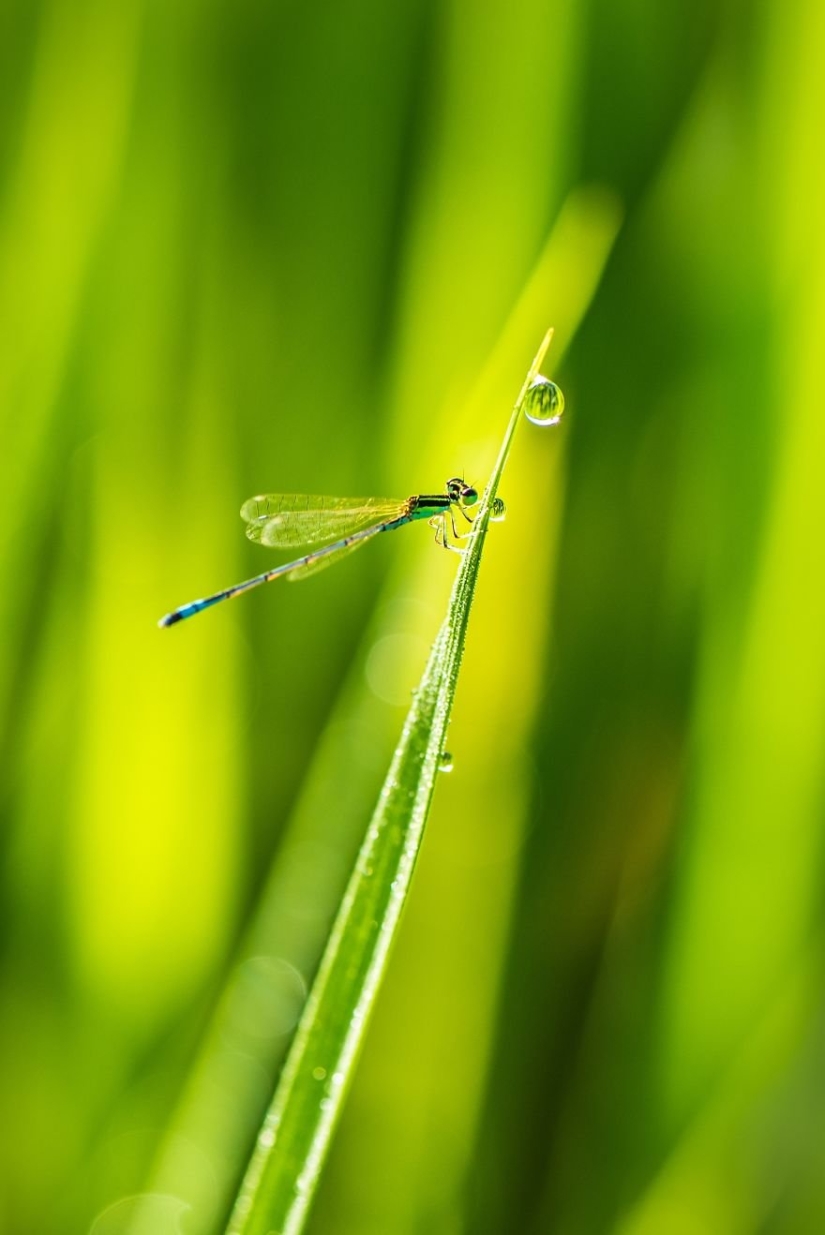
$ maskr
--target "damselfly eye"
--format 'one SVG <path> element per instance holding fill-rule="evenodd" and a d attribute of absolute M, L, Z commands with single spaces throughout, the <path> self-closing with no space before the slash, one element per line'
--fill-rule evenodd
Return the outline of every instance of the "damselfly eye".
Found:
<path fill-rule="evenodd" d="M 464 485 L 461 490 L 460 496 L 463 504 L 468 506 L 476 503 L 478 499 L 478 492 L 470 486 Z"/>

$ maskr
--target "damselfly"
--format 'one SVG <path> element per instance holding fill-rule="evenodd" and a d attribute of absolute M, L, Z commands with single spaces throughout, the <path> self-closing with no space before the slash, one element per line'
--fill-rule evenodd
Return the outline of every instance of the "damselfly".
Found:
<path fill-rule="evenodd" d="M 478 491 L 460 478 L 450 478 L 443 494 L 412 496 L 404 500 L 273 494 L 250 498 L 242 507 L 241 516 L 247 524 L 246 533 L 249 539 L 268 547 L 278 548 L 320 546 L 303 556 L 205 598 L 195 600 L 174 610 L 159 620 L 160 627 L 170 626 L 220 602 L 281 577 L 296 580 L 304 578 L 338 561 L 376 535 L 425 518 L 436 529 L 436 542 L 447 549 L 462 552 L 448 536 L 448 525 L 456 541 L 470 534 L 474 518 L 467 512 L 478 503 Z M 491 503 L 491 518 L 503 517 L 504 505 L 500 498 Z M 470 525 L 470 531 L 459 532 L 456 522 L 457 515 Z"/>

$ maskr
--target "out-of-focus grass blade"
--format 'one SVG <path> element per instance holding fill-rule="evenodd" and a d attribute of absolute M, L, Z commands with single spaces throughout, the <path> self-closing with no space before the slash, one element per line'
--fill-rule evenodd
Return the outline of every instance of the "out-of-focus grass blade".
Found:
<path fill-rule="evenodd" d="M 442 757 L 491 508 L 529 386 L 537 375 L 552 336 L 552 330 L 545 337 L 524 382 L 476 518 L 476 531 L 458 570 L 445 619 L 434 644 L 359 855 L 272 1104 L 263 1125 L 229 1225 L 230 1235 L 296 1235 L 302 1228 L 383 973 L 410 884 Z"/>

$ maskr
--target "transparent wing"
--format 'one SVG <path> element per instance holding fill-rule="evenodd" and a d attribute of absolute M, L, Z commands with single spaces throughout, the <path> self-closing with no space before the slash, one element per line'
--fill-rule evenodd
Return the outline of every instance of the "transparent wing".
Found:
<path fill-rule="evenodd" d="M 373 537 L 366 537 L 348 545 L 345 545 L 311 561 L 296 566 L 286 575 L 288 582 L 300 581 L 330 566 L 339 562 L 345 557 L 369 542 Z"/>
<path fill-rule="evenodd" d="M 246 534 L 249 539 L 268 547 L 292 547 L 318 545 L 341 539 L 371 525 L 389 520 L 402 514 L 408 505 L 406 500 L 373 497 L 361 498 L 347 498 L 306 495 L 270 494 L 250 498 L 241 509 L 241 516 L 247 523 Z"/>

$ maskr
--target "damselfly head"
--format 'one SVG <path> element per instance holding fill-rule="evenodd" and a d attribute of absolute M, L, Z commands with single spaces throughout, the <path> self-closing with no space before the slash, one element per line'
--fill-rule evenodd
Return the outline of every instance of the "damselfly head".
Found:
<path fill-rule="evenodd" d="M 478 493 L 476 489 L 466 483 L 463 478 L 455 477 L 447 481 L 447 492 L 451 500 L 463 506 L 471 506 L 478 502 Z"/>

